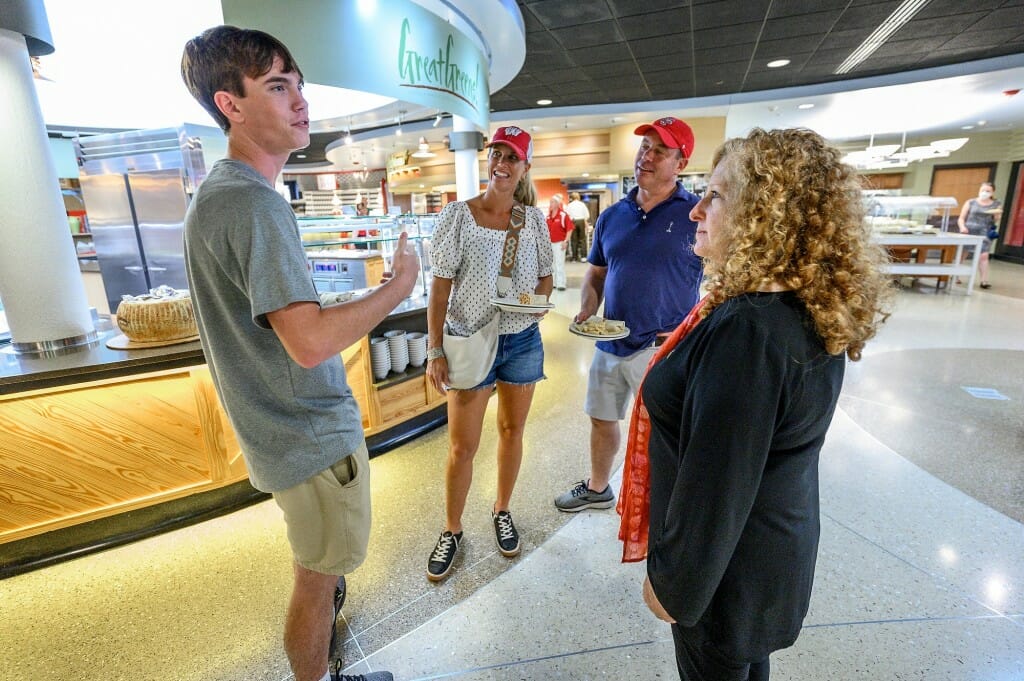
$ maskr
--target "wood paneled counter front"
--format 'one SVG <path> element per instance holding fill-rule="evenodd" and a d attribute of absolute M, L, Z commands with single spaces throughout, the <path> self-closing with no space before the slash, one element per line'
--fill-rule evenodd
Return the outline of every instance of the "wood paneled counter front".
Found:
<path fill-rule="evenodd" d="M 49 357 L 15 355 L 10 348 L 0 349 L 0 578 L 54 561 L 61 556 L 119 543 L 211 515 L 221 503 L 228 511 L 244 502 L 266 497 L 248 486 L 246 469 L 236 438 L 219 403 L 199 341 L 145 350 L 113 350 L 104 344 L 117 331 L 101 332 L 99 342 Z M 445 422 L 445 399 L 427 383 L 422 366 L 375 383 L 371 372 L 368 338 L 342 352 L 350 385 L 362 410 L 363 424 L 372 456 Z M 426 330 L 425 298 L 418 296 L 405 301 L 372 335 L 393 329 Z M 143 519 L 103 531 L 103 519 L 125 519 L 145 509 Z"/>

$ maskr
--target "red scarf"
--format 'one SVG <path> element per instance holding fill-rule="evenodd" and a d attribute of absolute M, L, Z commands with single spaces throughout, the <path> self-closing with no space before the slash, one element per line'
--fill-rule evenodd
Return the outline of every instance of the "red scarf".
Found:
<path fill-rule="evenodd" d="M 625 456 L 622 484 L 616 508 L 621 517 L 618 537 L 623 543 L 623 553 L 622 562 L 639 562 L 647 557 L 650 508 L 650 473 L 648 451 L 650 431 L 650 419 L 643 402 L 642 387 L 637 392 L 631 417 Z M 659 348 L 648 364 L 647 371 L 655 364 L 670 353 L 673 349 L 700 321 L 700 311 L 703 307 L 706 299 L 701 299 L 682 322 Z"/>

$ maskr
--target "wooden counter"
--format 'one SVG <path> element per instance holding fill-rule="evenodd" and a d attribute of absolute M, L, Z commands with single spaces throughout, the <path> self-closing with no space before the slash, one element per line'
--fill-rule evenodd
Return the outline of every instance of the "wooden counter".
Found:
<path fill-rule="evenodd" d="M 108 519 L 117 520 L 115 533 L 125 542 L 152 532 L 155 526 L 165 529 L 266 497 L 249 486 L 246 469 L 236 438 L 221 408 L 199 341 L 156 349 L 124 351 L 107 348 L 104 342 L 118 332 L 104 331 L 98 343 L 45 357 L 16 356 L 10 348 L 0 349 L 0 577 L 14 574 L 26 565 L 38 566 L 41 558 L 90 550 L 111 543 L 111 532 L 77 529 Z M 360 406 L 370 455 L 379 454 L 446 421 L 445 398 L 432 389 L 421 366 L 374 383 L 371 373 L 368 338 L 342 352 L 350 386 Z M 425 297 L 406 300 L 372 335 L 393 329 L 426 330 Z M 25 549 L 24 542 L 62 530 L 68 541 L 46 540 L 47 549 Z M 78 535 L 94 537 L 82 545 Z"/>

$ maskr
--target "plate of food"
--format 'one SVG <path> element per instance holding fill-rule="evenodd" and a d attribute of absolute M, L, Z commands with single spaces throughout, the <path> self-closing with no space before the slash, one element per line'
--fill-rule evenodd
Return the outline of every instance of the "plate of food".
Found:
<path fill-rule="evenodd" d="M 501 298 L 493 298 L 489 302 L 504 311 L 526 313 L 534 313 L 549 310 L 554 308 L 554 304 L 549 302 L 547 296 L 525 293 L 521 293 L 517 297 Z"/>
<path fill-rule="evenodd" d="M 599 340 L 614 340 L 627 337 L 630 332 L 624 321 L 611 320 L 595 315 L 580 323 L 573 322 L 569 326 L 569 332 L 582 337 Z"/>

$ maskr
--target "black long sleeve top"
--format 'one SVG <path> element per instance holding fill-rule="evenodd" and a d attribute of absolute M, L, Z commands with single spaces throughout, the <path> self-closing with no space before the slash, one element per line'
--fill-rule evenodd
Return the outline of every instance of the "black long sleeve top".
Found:
<path fill-rule="evenodd" d="M 809 604 L 819 537 L 818 457 L 838 399 L 845 368 L 844 355 L 828 355 L 805 308 L 793 292 L 748 294 L 722 303 L 650 371 L 642 389 L 650 416 L 651 504 L 648 574 L 659 601 L 682 627 L 703 624 L 720 652 L 739 662 L 754 662 L 795 642 Z"/>

